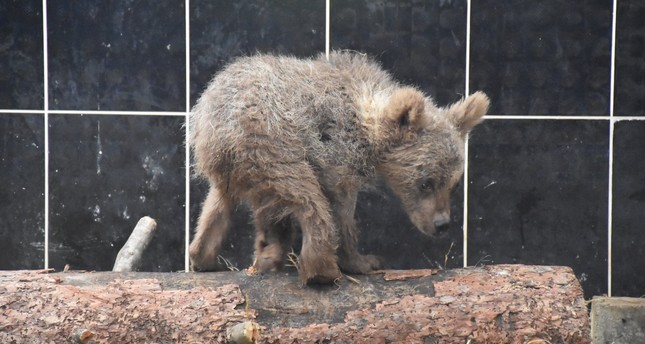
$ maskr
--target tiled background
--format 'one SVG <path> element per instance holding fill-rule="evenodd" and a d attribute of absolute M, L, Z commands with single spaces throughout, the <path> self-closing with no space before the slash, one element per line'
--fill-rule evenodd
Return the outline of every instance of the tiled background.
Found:
<path fill-rule="evenodd" d="M 445 105 L 462 97 L 466 90 L 483 90 L 493 99 L 489 119 L 472 133 L 468 149 L 468 184 L 453 200 L 453 227 L 447 238 L 429 239 L 416 232 L 388 190 L 360 194 L 358 217 L 363 251 L 384 255 L 390 268 L 455 267 L 499 263 L 572 265 L 588 296 L 609 293 L 620 296 L 645 295 L 645 159 L 645 21 L 645 4 L 637 0 L 542 1 L 454 0 L 331 0 L 330 48 L 364 51 L 375 57 L 401 81 L 419 86 Z M 139 218 L 148 214 L 160 223 L 142 270 L 175 271 L 186 269 L 186 228 L 193 228 L 207 185 L 195 179 L 186 184 L 186 156 L 183 125 L 185 115 L 212 75 L 237 56 L 263 51 L 309 57 L 325 51 L 325 0 L 208 1 L 204 0 L 86 1 L 74 4 L 63 0 L 39 0 L 3 0 L 0 9 L 0 269 L 64 268 L 65 263 L 76 269 L 110 270 L 115 256 Z M 238 267 L 249 266 L 253 235 L 246 209 L 240 208 L 223 255 Z M 614 4 L 616 29 L 612 30 Z"/>

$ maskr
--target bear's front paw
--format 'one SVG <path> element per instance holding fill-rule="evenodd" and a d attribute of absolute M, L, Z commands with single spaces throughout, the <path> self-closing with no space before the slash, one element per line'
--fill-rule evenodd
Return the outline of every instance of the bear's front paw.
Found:
<path fill-rule="evenodd" d="M 190 270 L 196 272 L 217 271 L 221 271 L 226 269 L 222 266 L 222 265 L 214 263 L 198 262 L 191 259 L 190 264 Z"/>
<path fill-rule="evenodd" d="M 229 267 L 231 264 L 223 258 L 219 256 L 210 256 L 205 257 L 195 254 L 190 254 L 190 270 L 195 272 L 216 271 L 226 271 L 231 270 Z"/>
<path fill-rule="evenodd" d="M 298 263 L 299 276 L 302 284 L 330 284 L 342 277 L 342 275 L 338 266 L 336 257 L 332 255 L 312 257 L 306 254 L 301 254 Z"/>
<path fill-rule="evenodd" d="M 341 270 L 346 273 L 355 274 L 366 274 L 372 271 L 382 269 L 382 264 L 380 258 L 374 255 L 363 255 L 358 254 L 348 257 L 341 257 L 339 263 Z"/>
<path fill-rule="evenodd" d="M 342 277 L 342 275 L 338 267 L 328 269 L 316 271 L 302 271 L 304 270 L 299 271 L 301 283 L 306 284 L 331 284 Z"/>

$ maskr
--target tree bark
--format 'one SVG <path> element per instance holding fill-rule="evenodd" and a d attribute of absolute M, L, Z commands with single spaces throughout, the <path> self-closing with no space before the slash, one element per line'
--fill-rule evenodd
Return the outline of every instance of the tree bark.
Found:
<path fill-rule="evenodd" d="M 343 278 L 338 285 L 300 287 L 296 272 L 249 275 L 245 272 L 197 273 L 152 273 L 76 272 L 52 273 L 32 271 L 0 271 L 0 343 L 92 342 L 201 343 L 226 342 L 227 330 L 246 320 L 260 328 L 259 343 L 268 343 L 590 343 L 588 312 L 581 287 L 570 268 L 550 266 L 498 265 L 444 271 L 428 270 L 386 271 L 371 275 Z"/>

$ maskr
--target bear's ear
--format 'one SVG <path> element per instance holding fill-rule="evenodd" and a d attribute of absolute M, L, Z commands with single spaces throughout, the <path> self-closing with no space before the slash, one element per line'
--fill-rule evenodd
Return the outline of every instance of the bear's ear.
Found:
<path fill-rule="evenodd" d="M 425 97 L 421 92 L 411 87 L 405 87 L 407 88 L 396 89 L 389 98 L 383 114 L 384 118 L 396 124 L 401 127 L 419 127 L 425 125 Z"/>
<path fill-rule="evenodd" d="M 490 102 L 488 97 L 482 92 L 479 91 L 454 104 L 447 109 L 447 114 L 450 120 L 455 126 L 463 137 L 464 137 L 471 131 L 473 127 L 480 123 L 488 110 Z"/>

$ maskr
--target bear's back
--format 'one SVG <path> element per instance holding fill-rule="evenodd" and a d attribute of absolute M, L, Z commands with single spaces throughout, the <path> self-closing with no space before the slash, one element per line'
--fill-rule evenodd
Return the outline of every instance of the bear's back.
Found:
<path fill-rule="evenodd" d="M 367 94 L 398 85 L 375 63 L 361 55 L 345 53 L 332 53 L 328 62 L 323 55 L 315 59 L 300 59 L 292 57 L 261 55 L 239 58 L 216 75 L 202 95 L 193 110 L 190 121 L 191 141 L 196 153 L 197 166 L 200 171 L 200 160 L 216 163 L 216 159 L 233 156 L 242 157 L 252 151 L 269 150 L 295 160 L 306 160 L 321 166 L 350 166 L 367 163 L 365 157 L 369 155 L 368 139 L 361 130 L 362 116 L 359 101 Z M 219 152 L 232 152 L 237 154 L 220 155 L 216 158 L 205 155 Z M 358 170 L 367 166 L 357 166 Z"/>

